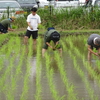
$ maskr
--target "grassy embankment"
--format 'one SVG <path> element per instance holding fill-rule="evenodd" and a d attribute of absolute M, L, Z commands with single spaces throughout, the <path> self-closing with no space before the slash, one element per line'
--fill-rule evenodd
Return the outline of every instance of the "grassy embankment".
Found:
<path fill-rule="evenodd" d="M 41 9 L 39 8 L 37 12 L 40 16 L 42 21 L 43 28 L 42 26 L 39 30 L 39 34 L 44 34 L 44 32 L 45 32 L 47 28 L 52 26 L 56 28 L 61 34 L 66 33 L 66 34 L 69 33 L 100 33 L 100 10 L 97 8 L 92 9 L 94 10 L 90 10 L 90 12 L 88 12 L 87 8 L 81 7 L 77 7 L 79 8 L 70 8 L 70 12 L 67 7 L 63 9 L 63 7 L 59 12 L 59 9 L 52 9 L 51 14 L 50 11 L 49 7 L 48 9 Z M 31 13 L 32 12 L 28 12 L 24 14 L 25 16 L 25 18 L 17 18 L 13 25 L 13 29 L 14 27 L 16 31 L 15 32 L 11 32 L 9 33 L 13 33 L 24 34 L 26 31 L 27 25 L 26 21 L 27 17 L 27 15 Z"/>

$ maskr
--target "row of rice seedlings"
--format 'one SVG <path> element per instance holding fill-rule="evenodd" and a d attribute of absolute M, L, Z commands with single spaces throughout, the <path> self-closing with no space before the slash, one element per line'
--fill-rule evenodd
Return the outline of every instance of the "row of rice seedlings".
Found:
<path fill-rule="evenodd" d="M 83 63 L 89 74 L 90 74 L 92 78 L 96 80 L 98 84 L 97 84 L 100 88 L 100 75 L 97 74 L 97 70 L 96 72 L 95 69 L 91 66 L 90 62 L 86 62 L 85 59 L 85 58 L 83 54 Z M 98 67 L 98 64 L 97 65 Z"/>
<path fill-rule="evenodd" d="M 8 39 L 8 35 L 2 34 L 0 36 L 0 46 Z"/>
<path fill-rule="evenodd" d="M 8 94 L 8 91 L 3 93 L 6 93 L 8 97 L 6 98 L 10 98 L 8 99 L 13 100 L 14 99 L 14 95 L 12 97 L 12 92 L 14 94 L 14 90 L 16 89 L 16 84 L 18 80 L 17 79 L 18 76 L 16 76 L 20 74 L 18 73 L 21 73 L 21 66 L 25 51 L 25 47 L 23 48 L 22 49 L 22 55 L 20 55 L 20 60 L 18 64 L 20 65 L 17 65 L 15 73 L 15 75 L 13 71 L 14 67 L 14 62 L 18 57 L 19 55 L 17 54 L 20 54 L 20 41 L 19 37 L 15 37 L 17 38 L 10 39 L 9 43 L 7 44 L 9 49 L 7 53 L 6 54 L 6 58 L 8 58 L 8 60 L 11 56 L 12 59 L 10 59 L 9 67 L 8 65 L 9 71 L 4 73 L 4 74 L 7 73 L 6 75 L 5 74 L 5 78 L 8 73 L 8 76 L 12 76 L 11 77 L 10 80 L 11 78 L 11 89 L 10 87 L 11 93 L 10 90 Z M 7 88 L 10 83 L 10 81 L 8 85 L 7 84 L 5 88 L 7 89 Z M 10 74 L 9 72 L 11 71 L 11 75 Z M 12 56 L 12 52 L 13 50 L 13 54 Z M 10 67 L 12 66 L 12 68 L 9 68 Z M 4 45 L 3 49 L 5 47 Z M 4 49 L 3 53 L 5 51 Z M 5 80 L 3 77 L 4 81 L 5 81 Z"/>
<path fill-rule="evenodd" d="M 71 47 L 69 51 L 68 49 L 68 51 L 70 55 L 73 60 L 74 64 L 74 68 L 75 68 L 82 79 L 85 84 L 88 91 L 89 95 L 91 99 L 92 100 L 98 100 L 98 97 L 94 95 L 94 91 L 93 90 L 90 86 L 89 82 L 88 81 L 85 77 L 85 74 L 84 73 L 79 66 L 75 57 L 76 56 L 73 56 L 72 52 L 70 50 L 74 48 L 74 52 L 79 56 L 81 56 L 81 54 L 77 48 L 76 50 L 76 48 L 73 44 L 71 40 L 72 39 L 69 40 L 70 42 Z"/>
<path fill-rule="evenodd" d="M 21 76 L 21 72 L 22 74 L 21 69 L 24 57 L 25 51 L 25 47 L 21 47 L 21 41 L 19 37 L 15 37 L 13 45 L 15 44 L 16 47 L 14 49 L 14 54 L 12 55 L 16 55 L 16 57 L 15 62 L 17 62 L 18 59 L 18 63 L 16 63 L 18 64 L 14 63 L 15 64 L 13 67 L 13 69 L 15 65 L 15 68 L 16 66 L 14 73 L 13 71 L 13 75 L 11 79 L 12 79 L 11 85 L 12 83 L 12 88 L 16 88 L 14 89 L 17 90 L 17 84 L 20 79 L 19 76 Z M 15 94 L 14 90 L 13 91 Z M 21 53 L 21 51 L 22 51 L 22 52 Z"/>
<path fill-rule="evenodd" d="M 0 70 L 1 72 L 4 66 L 4 61 L 6 58 L 5 53 L 6 47 L 7 49 L 6 45 L 3 45 L 0 49 L 0 57 L 1 55 L 0 60 Z M 3 40 L 4 42 L 5 36 L 4 34 Z M 1 34 L 0 40 L 1 40 L 2 36 Z M 2 41 L 0 41 L 1 42 L 2 44 Z"/>
<path fill-rule="evenodd" d="M 20 61 L 19 61 L 19 63 L 18 63 L 20 66 L 19 66 L 16 64 L 16 68 L 15 68 L 16 71 L 12 72 L 12 77 L 11 77 L 11 85 L 12 87 L 11 88 L 12 89 L 13 95 L 15 92 L 14 90 L 16 90 L 17 87 L 17 83 L 20 78 L 18 77 L 21 72 L 21 65 L 23 60 L 23 57 L 25 52 L 25 48 L 21 48 L 21 43 L 20 43 L 21 42 L 19 37 L 15 37 L 14 40 L 12 41 L 13 42 L 13 46 L 15 44 L 15 47 L 13 48 L 13 54 L 12 57 L 13 57 L 13 55 L 16 55 L 16 58 L 15 61 L 19 58 Z M 20 51 L 20 49 L 22 49 L 22 55 Z M 14 69 L 14 65 L 12 69 Z M 12 98 L 12 100 L 14 99 Z M 16 72 L 14 73 L 14 72 Z M 19 57 L 20 57 L 20 58 Z M 22 59 L 21 59 L 22 58 Z M 13 71 L 13 70 L 12 70 Z M 12 94 L 11 94 L 12 95 Z M 14 97 L 14 96 L 13 96 Z"/>
<path fill-rule="evenodd" d="M 4 61 L 6 57 L 5 56 L 3 53 L 4 50 L 5 52 L 6 45 L 4 46 L 0 49 L 0 55 L 3 57 L 0 57 L 0 72 L 2 72 L 2 69 L 3 71 L 5 61 Z M 3 87 L 6 76 L 2 76 L 5 74 L 3 72 L 2 75 L 0 77 L 0 91 L 3 91 Z"/>
<path fill-rule="evenodd" d="M 98 74 L 96 74 L 96 70 L 95 72 L 94 68 L 92 68 L 90 64 L 88 63 L 90 62 L 86 62 L 85 57 L 85 55 L 80 52 L 78 48 L 73 45 L 71 47 L 73 48 L 74 46 L 74 51 L 77 55 L 77 57 L 78 55 L 81 59 L 82 57 L 83 63 L 85 67 L 92 77 L 98 81 L 99 83 L 98 84 L 100 87 L 99 82 L 100 84 L 100 79 Z M 86 41 L 86 38 L 84 38 L 84 41 Z M 94 57 L 94 56 L 93 55 L 93 57 Z"/>
<path fill-rule="evenodd" d="M 86 77 L 85 79 L 85 74 L 84 73 L 77 63 L 76 57 L 74 56 L 75 57 L 72 56 L 73 57 L 74 67 L 77 71 L 80 76 L 85 84 L 85 85 L 87 89 L 91 100 L 98 100 L 98 96 L 94 94 L 94 90 L 91 88 L 89 83 L 87 79 Z M 71 51 L 70 54 L 71 55 Z"/>
<path fill-rule="evenodd" d="M 41 38 L 39 36 L 37 43 L 38 43 L 37 47 L 37 51 L 36 60 L 37 58 L 36 65 L 36 89 L 35 100 L 41 100 L 42 99 L 41 95 L 42 91 L 41 82 L 41 68 L 42 70 L 41 63 L 41 48 L 40 50 L 41 44 Z"/>
<path fill-rule="evenodd" d="M 7 46 L 5 45 L 1 48 L 0 53 L 2 55 L 3 54 L 4 56 L 6 56 L 6 59 L 7 59 L 7 56 L 6 55 L 9 53 L 10 54 L 12 50 L 10 49 L 8 52 L 5 51 L 7 50 Z M 9 67 L 8 66 L 4 73 L 6 76 L 8 71 L 9 72 L 7 69 L 9 69 Z M 10 44 L 10 41 L 7 43 Z M 4 75 L 1 75 L 6 78 Z M 2 80 L 1 82 L 3 82 Z M 11 51 L 10 50 L 11 50 Z M 10 56 L 10 55 L 9 55 Z M 13 59 L 13 58 L 12 59 Z M 5 59 L 4 59 L 5 60 Z M 6 73 L 6 74 L 5 73 Z M 2 78 L 3 79 L 3 78 Z"/>
<path fill-rule="evenodd" d="M 75 89 L 74 85 L 69 82 L 67 77 L 66 72 L 64 68 L 64 64 L 63 59 L 60 57 L 61 56 L 56 53 L 58 52 L 55 52 L 55 58 L 58 65 L 58 66 L 62 80 L 66 88 L 66 91 L 68 91 L 67 100 L 78 100 L 77 94 L 76 94 L 74 89 Z"/>
<path fill-rule="evenodd" d="M 12 45 L 13 45 L 15 46 L 11 48 L 13 49 L 13 51 L 11 56 L 14 60 L 13 59 L 13 63 L 11 71 L 11 92 L 10 90 L 8 96 L 9 96 L 8 100 L 11 99 L 9 100 L 13 100 L 16 98 L 14 96 L 16 95 L 14 95 L 17 87 L 18 78 L 17 80 L 16 75 L 17 77 L 16 73 L 17 75 L 16 71 L 12 70 L 14 69 L 17 70 L 18 69 L 17 65 L 15 68 L 15 62 L 19 55 L 18 55 L 20 52 L 20 47 L 19 49 L 20 45 L 20 41 L 19 37 L 15 37 L 14 39 L 13 37 Z M 14 57 L 15 55 L 15 59 Z M 13 94 L 13 98 L 12 96 Z M 16 45 L 14 45 L 14 44 L 15 44 Z M 10 46 L 10 45 L 9 44 L 9 46 Z M 20 61 L 21 61 L 21 60 L 20 59 Z M 19 61 L 19 63 L 20 63 L 20 62 Z"/>
<path fill-rule="evenodd" d="M 100 88 L 100 75 L 98 75 L 96 71 L 95 72 L 94 68 L 92 68 L 89 62 L 85 62 L 85 57 L 83 55 L 83 63 L 87 70 L 91 76 L 92 78 L 96 80 L 98 84 L 97 84 Z"/>
<path fill-rule="evenodd" d="M 96 62 L 96 64 L 99 71 L 100 71 L 100 63 L 98 59 Z"/>
<path fill-rule="evenodd" d="M 64 96 L 60 97 L 57 90 L 53 79 L 54 73 L 53 68 L 50 69 L 50 63 L 51 65 L 50 56 L 46 53 L 45 57 L 46 61 L 45 64 L 46 62 L 46 75 L 48 80 L 49 88 L 50 86 L 50 91 L 52 94 L 53 99 L 56 100 L 63 100 Z"/>
<path fill-rule="evenodd" d="M 18 56 L 19 60 L 18 58 L 18 63 L 15 73 L 14 77 L 17 78 L 22 72 L 21 73 L 21 68 L 22 66 L 25 53 L 25 46 L 22 46 L 21 48 L 21 41 L 19 37 L 17 37 L 16 40 L 16 47 L 17 51 L 14 53 Z"/>
<path fill-rule="evenodd" d="M 13 48 L 16 48 L 16 45 L 13 45 L 13 40 L 15 39 L 10 39 L 9 43 L 7 44 L 9 49 L 8 50 L 7 54 L 6 52 L 6 57 L 9 58 L 10 57 L 9 63 L 3 75 L 2 76 L 1 80 L 4 93 L 5 95 L 6 93 L 6 98 L 9 100 L 14 100 L 14 93 L 16 86 L 16 80 L 13 76 L 13 67 L 15 66 L 14 63 L 15 59 L 17 56 L 18 55 L 13 55 L 11 58 L 11 54 L 10 56 L 11 52 L 15 49 Z"/>
<path fill-rule="evenodd" d="M 4 58 L 2 56 L 0 59 L 0 72 L 2 70 L 4 66 L 3 67 L 4 62 Z"/>
<path fill-rule="evenodd" d="M 10 58 L 10 57 L 14 54 L 16 49 L 15 50 L 16 46 L 14 44 L 15 40 L 14 39 L 16 38 L 11 38 L 10 36 L 9 41 L 6 45 L 6 49 L 5 52 L 7 49 L 7 54 L 6 55 L 9 60 Z"/>
<path fill-rule="evenodd" d="M 25 51 L 24 53 L 25 49 L 23 48 L 22 47 L 23 52 L 22 50 L 22 54 L 21 56 L 20 53 L 20 46 L 21 48 L 20 38 L 19 37 L 15 37 L 14 39 L 13 37 L 12 45 L 14 45 L 12 49 L 13 49 L 13 55 L 11 55 L 11 56 L 13 60 L 14 58 L 13 63 L 11 71 L 11 90 L 10 88 L 11 92 L 10 90 L 8 96 L 9 96 L 8 100 L 11 99 L 9 100 L 13 100 L 16 98 L 14 96 L 16 95 L 14 95 L 17 88 L 17 83 L 20 78 L 19 77 L 19 76 L 21 72 L 21 67 L 23 58 Z M 16 64 L 15 66 L 15 62 L 18 60 L 19 60 L 18 65 Z M 19 57 L 19 54 L 20 55 L 20 59 Z M 15 56 L 16 57 L 14 57 L 14 56 Z M 13 71 L 13 69 L 14 69 L 14 70 Z M 12 97 L 12 95 L 13 95 L 13 96 Z M 18 58 L 19 58 L 19 59 L 18 59 Z"/>
<path fill-rule="evenodd" d="M 29 89 L 29 80 L 31 67 L 30 61 L 32 54 L 32 44 L 31 40 L 29 40 L 29 44 L 27 48 L 28 50 L 29 48 L 29 50 L 26 60 L 27 58 L 26 65 L 26 73 L 24 77 L 22 78 L 24 78 L 23 87 L 22 93 L 20 99 L 21 100 L 27 100 L 28 98 L 28 94 L 27 96 Z"/>

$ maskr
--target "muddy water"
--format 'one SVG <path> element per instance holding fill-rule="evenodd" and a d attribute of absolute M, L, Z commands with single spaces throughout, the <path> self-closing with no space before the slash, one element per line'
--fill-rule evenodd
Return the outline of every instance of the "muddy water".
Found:
<path fill-rule="evenodd" d="M 78 96 L 79 100 L 90 100 L 88 92 L 84 83 L 74 68 L 72 58 L 71 60 L 69 53 L 68 55 L 67 53 L 63 55 L 65 67 L 66 73 L 67 71 L 67 76 L 69 80 L 69 82 L 73 84 L 75 86 L 75 90 Z M 27 99 L 25 100 L 35 100 L 36 86 L 36 62 L 37 58 L 35 57 L 33 57 L 30 59 L 31 67 L 30 75 L 29 79 L 29 83 L 28 83 L 29 85 L 28 90 L 29 88 L 27 95 L 26 93 Z M 42 92 L 41 96 L 42 100 L 55 100 L 52 97 L 48 83 L 48 81 L 46 76 L 46 72 L 45 63 L 42 67 L 41 65 L 42 69 L 41 74 L 41 80 Z M 52 66 L 54 70 L 54 76 L 55 84 L 57 88 L 57 92 L 58 91 L 60 96 L 64 96 L 66 97 L 62 100 L 67 100 L 67 92 L 61 78 L 60 74 L 58 70 L 58 68 L 55 64 L 57 62 L 53 61 L 54 65 L 56 66 Z M 26 67 L 25 61 L 22 66 L 23 66 L 21 77 L 19 76 L 20 78 L 18 79 L 16 91 L 15 90 L 14 97 L 15 99 L 13 100 L 20 100 L 21 94 L 22 94 L 23 86 L 24 82 L 23 84 L 24 79 L 23 78 L 26 72 L 26 70 L 25 65 Z M 78 62 L 82 69 L 85 73 L 85 75 L 89 82 L 91 86 L 94 91 L 94 94 L 98 96 L 99 99 L 97 100 L 100 100 L 100 86 L 99 88 L 96 82 L 96 80 L 90 78 L 89 74 L 85 69 L 83 65 L 81 60 L 78 60 Z M 0 100 L 6 100 L 6 94 L 2 92 L 0 92 Z M 11 81 L 8 79 L 5 81 L 8 83 Z M 93 63 L 95 62 L 94 60 Z"/>
<path fill-rule="evenodd" d="M 69 82 L 71 83 L 75 86 L 75 90 L 79 99 L 80 100 L 82 100 L 83 97 L 83 100 L 91 100 L 89 96 L 88 92 L 84 83 L 81 78 L 78 74 L 76 70 L 74 68 L 73 62 L 69 55 L 67 53 L 62 57 L 64 57 L 65 71 L 66 69 L 68 80 L 69 78 Z M 46 69 L 44 64 L 43 66 L 40 67 L 42 67 L 41 76 L 42 93 L 42 100 L 55 100 L 52 97 L 52 95 L 50 91 L 49 84 L 48 86 L 48 81 L 46 75 Z M 67 100 L 67 92 L 61 78 L 58 68 L 55 64 L 57 62 L 53 61 L 53 64 L 56 66 L 52 66 L 54 70 L 54 78 L 55 84 L 57 88 L 57 90 L 59 93 L 60 97 L 64 96 L 66 97 L 62 100 Z M 30 85 L 28 97 L 28 100 L 35 100 L 34 95 L 35 97 L 36 87 L 36 66 L 35 68 L 36 64 L 36 57 L 33 57 L 32 60 L 32 67 L 30 79 L 30 83 L 29 83 Z M 81 60 L 79 58 L 78 63 L 81 67 L 81 69 L 85 72 L 85 76 L 88 80 L 90 84 L 92 89 L 94 90 L 94 94 L 97 95 L 98 99 L 99 100 L 100 98 L 100 87 L 97 85 L 97 81 L 92 78 L 91 77 L 84 67 L 84 65 L 83 65 Z M 95 60 L 93 60 L 92 62 L 94 65 Z M 16 100 L 18 100 L 17 98 Z"/>
<path fill-rule="evenodd" d="M 68 52 L 63 52 L 63 56 L 62 58 L 64 62 L 65 69 L 67 74 L 67 77 L 70 83 L 71 83 L 75 86 L 75 90 L 77 95 L 79 99 L 80 100 L 91 100 L 89 96 L 88 92 L 84 83 L 79 75 L 75 69 L 73 63 L 73 61 Z M 37 59 L 36 55 L 33 55 L 30 59 L 29 57 L 30 68 L 31 66 L 30 75 L 28 81 L 28 92 L 26 92 L 26 98 L 23 100 L 35 100 L 36 90 L 36 63 Z M 22 67 L 21 68 L 21 72 L 16 78 L 17 81 L 15 82 L 17 83 L 15 87 L 16 87 L 12 94 L 13 94 L 14 98 L 14 100 L 21 100 L 22 92 L 23 94 L 24 81 L 24 77 L 26 73 L 27 67 L 26 69 L 27 64 L 27 60 L 25 59 L 23 59 Z M 46 74 L 46 70 L 45 61 L 44 59 L 42 64 L 41 62 L 41 81 L 40 85 L 42 86 L 41 99 L 42 100 L 54 100 L 50 91 L 50 90 L 47 77 Z M 54 77 L 53 77 L 55 85 L 60 97 L 64 96 L 64 98 L 60 100 L 67 100 L 67 92 L 65 86 L 62 81 L 61 76 L 59 72 L 58 67 L 55 60 L 53 60 L 52 63 L 52 69 L 54 69 Z M 16 68 L 20 57 L 19 57 L 15 60 L 14 65 L 15 65 L 13 69 L 12 67 L 11 73 L 6 77 L 3 87 L 4 85 L 5 88 L 1 90 L 0 91 L 0 100 L 8 100 L 7 97 L 8 91 L 12 92 L 11 91 L 11 80 L 15 73 Z M 93 89 L 94 93 L 98 98 L 97 100 L 100 100 L 100 88 L 96 80 L 92 78 L 91 77 L 85 68 L 83 64 L 81 59 L 79 59 L 76 55 L 78 63 L 78 64 L 84 72 L 85 74 L 85 78 L 87 78 L 88 82 L 89 82 L 92 89 Z M 9 60 L 6 59 L 4 55 L 1 55 L 5 61 L 4 67 L 2 71 L 1 73 L 0 71 L 0 76 L 1 78 L 6 69 L 7 65 L 9 65 Z M 97 59 L 94 59 L 91 61 L 92 67 L 95 67 L 95 63 Z M 49 55 L 53 55 L 52 53 Z M 87 56 L 86 53 L 85 55 Z M 87 63 L 87 58 L 86 61 Z M 7 86 L 7 89 L 5 89 L 6 88 Z M 51 57 L 52 59 L 52 56 Z"/>

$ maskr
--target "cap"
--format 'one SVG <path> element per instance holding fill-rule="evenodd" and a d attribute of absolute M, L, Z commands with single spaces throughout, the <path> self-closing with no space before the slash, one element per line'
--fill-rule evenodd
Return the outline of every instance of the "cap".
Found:
<path fill-rule="evenodd" d="M 55 29 L 54 27 L 50 27 L 46 30 L 50 31 L 48 30 Z"/>
<path fill-rule="evenodd" d="M 52 39 L 55 43 L 56 42 L 60 40 L 60 34 L 56 31 L 54 31 L 51 35 L 51 41 Z"/>

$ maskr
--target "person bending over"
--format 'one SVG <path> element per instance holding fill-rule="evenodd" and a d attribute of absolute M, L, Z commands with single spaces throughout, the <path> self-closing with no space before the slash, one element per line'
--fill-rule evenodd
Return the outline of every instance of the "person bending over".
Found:
<path fill-rule="evenodd" d="M 60 53 L 61 57 L 62 55 L 62 47 L 60 43 L 59 42 L 60 38 L 60 34 L 54 29 L 56 28 L 51 27 L 49 28 L 48 28 L 44 36 L 44 44 L 42 50 L 42 54 L 43 58 L 46 51 L 48 48 L 49 47 L 53 50 L 54 50 L 58 49 Z M 54 44 L 54 45 L 53 47 L 50 43 L 52 40 Z"/>
<path fill-rule="evenodd" d="M 87 41 L 88 45 L 88 59 L 90 62 L 91 58 L 92 53 L 93 54 L 99 57 L 100 59 L 100 35 L 96 34 L 91 34 L 88 39 Z M 97 48 L 95 49 L 99 52 L 95 52 L 94 53 L 93 48 Z"/>
<path fill-rule="evenodd" d="M 12 29 L 11 25 L 12 21 L 13 23 L 16 18 L 13 16 L 7 19 L 2 20 L 0 23 L 0 33 L 3 34 L 8 32 L 9 31 L 14 31 L 14 29 Z"/>

